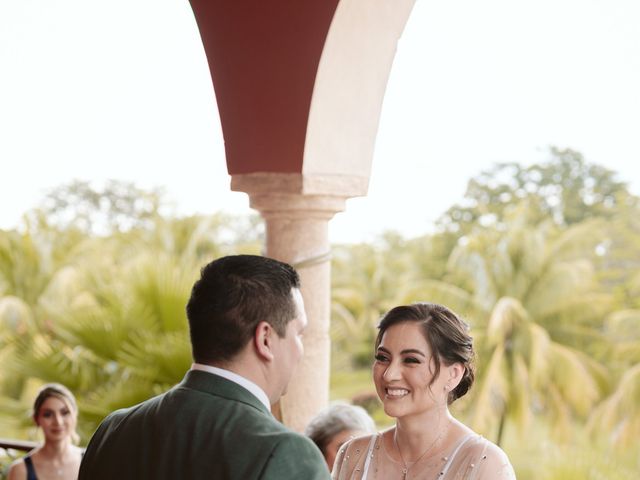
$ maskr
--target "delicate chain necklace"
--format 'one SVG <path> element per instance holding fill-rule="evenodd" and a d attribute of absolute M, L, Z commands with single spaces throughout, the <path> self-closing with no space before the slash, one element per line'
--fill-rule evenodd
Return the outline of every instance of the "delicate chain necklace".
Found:
<path fill-rule="evenodd" d="M 397 426 L 393 436 L 394 444 L 397 450 L 403 465 L 402 475 L 403 474 L 402 480 L 407 480 L 408 471 L 415 465 L 430 451 L 431 451 L 438 441 L 442 438 L 444 430 L 440 431 L 440 432 L 432 443 L 411 465 L 412 466 L 407 466 L 407 464 L 403 457 L 400 449 L 397 442 Z"/>

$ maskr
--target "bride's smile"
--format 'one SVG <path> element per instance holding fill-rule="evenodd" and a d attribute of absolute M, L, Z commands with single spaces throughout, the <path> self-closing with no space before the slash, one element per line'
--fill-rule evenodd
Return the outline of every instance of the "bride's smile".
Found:
<path fill-rule="evenodd" d="M 385 389 L 386 395 L 386 397 L 390 399 L 395 399 L 402 398 L 410 393 L 408 389 L 400 388 L 387 388 Z"/>

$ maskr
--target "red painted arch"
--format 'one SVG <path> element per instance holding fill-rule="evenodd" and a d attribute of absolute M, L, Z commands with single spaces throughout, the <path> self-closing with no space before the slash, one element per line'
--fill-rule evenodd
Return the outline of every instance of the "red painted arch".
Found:
<path fill-rule="evenodd" d="M 224 137 L 228 172 L 232 175 L 260 172 L 301 173 L 308 116 L 319 61 L 338 0 L 190 0 L 203 42 L 213 81 Z"/>

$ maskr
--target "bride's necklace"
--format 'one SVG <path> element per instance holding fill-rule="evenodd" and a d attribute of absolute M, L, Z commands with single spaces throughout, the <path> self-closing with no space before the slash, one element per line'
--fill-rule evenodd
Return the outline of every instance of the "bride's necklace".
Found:
<path fill-rule="evenodd" d="M 402 473 L 403 475 L 402 480 L 407 480 L 407 476 L 410 468 L 416 465 L 428 452 L 432 450 L 438 441 L 442 438 L 444 430 L 441 430 L 434 440 L 424 452 L 409 466 L 407 464 L 403 457 L 400 449 L 397 442 L 397 428 L 394 432 L 393 439 L 395 447 L 397 450 L 403 465 Z"/>

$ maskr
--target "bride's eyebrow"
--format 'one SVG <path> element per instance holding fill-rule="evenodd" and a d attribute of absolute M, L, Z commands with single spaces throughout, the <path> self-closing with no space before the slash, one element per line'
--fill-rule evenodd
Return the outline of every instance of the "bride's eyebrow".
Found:
<path fill-rule="evenodd" d="M 415 349 L 406 349 L 401 351 L 401 354 L 405 355 L 408 354 L 416 354 L 426 358 L 426 356 L 422 351 Z"/>
<path fill-rule="evenodd" d="M 405 349 L 400 352 L 401 355 L 416 354 L 421 356 L 425 358 L 427 357 L 426 354 L 421 351 L 417 349 Z M 380 352 L 385 353 L 390 355 L 391 353 L 389 350 L 382 346 L 378 346 L 377 352 Z"/>

